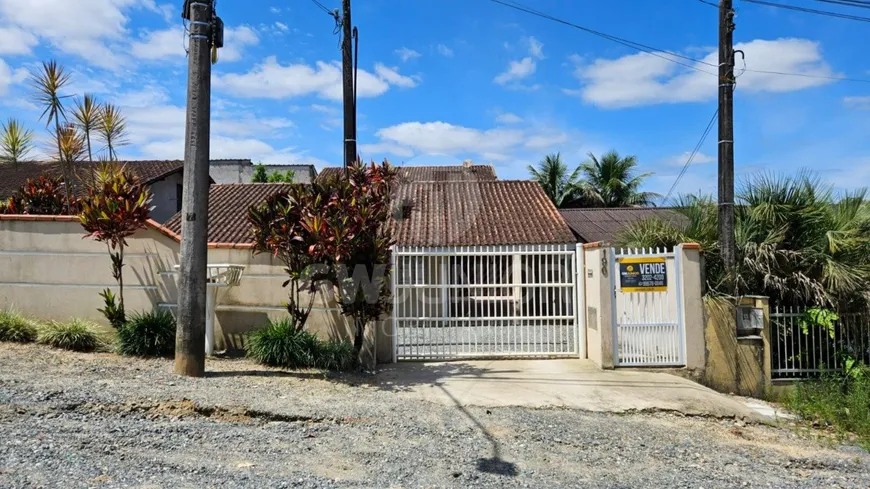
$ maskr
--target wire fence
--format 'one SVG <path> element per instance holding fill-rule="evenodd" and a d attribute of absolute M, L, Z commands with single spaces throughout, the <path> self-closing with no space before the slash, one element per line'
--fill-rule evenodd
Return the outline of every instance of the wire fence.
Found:
<path fill-rule="evenodd" d="M 870 365 L 870 315 L 857 313 L 839 314 L 839 319 L 834 322 L 834 326 L 831 330 L 807 323 L 801 319 L 805 316 L 805 309 L 794 307 L 773 307 L 770 314 L 771 372 L 773 379 L 796 379 L 817 377 L 823 373 L 842 370 L 846 358 L 852 358 Z"/>

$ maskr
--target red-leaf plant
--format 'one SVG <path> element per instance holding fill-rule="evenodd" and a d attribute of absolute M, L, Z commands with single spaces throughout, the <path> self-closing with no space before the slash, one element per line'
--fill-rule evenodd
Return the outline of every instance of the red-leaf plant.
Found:
<path fill-rule="evenodd" d="M 139 181 L 138 177 L 116 163 L 106 163 L 98 170 L 96 184 L 81 201 L 80 221 L 87 233 L 84 238 L 91 237 L 97 241 L 106 243 L 112 262 L 113 275 L 119 286 L 119 300 L 117 304 L 111 290 L 107 289 L 100 293 L 106 304 L 106 308 L 101 311 L 116 329 L 125 323 L 123 283 L 124 250 L 127 244 L 126 239 L 145 226 L 150 214 L 151 195 L 149 189 Z"/>
<path fill-rule="evenodd" d="M 254 239 L 254 253 L 269 253 L 282 261 L 290 278 L 283 286 L 292 285 L 288 310 L 297 322 L 297 328 L 302 329 L 312 308 L 315 294 L 319 286 L 327 286 L 337 298 L 343 314 L 354 321 L 354 345 L 358 353 L 362 346 L 366 325 L 388 313 L 391 307 L 390 274 L 390 249 L 393 243 L 390 219 L 392 189 L 397 172 L 387 161 L 366 165 L 358 161 L 349 166 L 345 174 L 323 182 L 316 182 L 310 185 L 297 185 L 269 197 L 263 203 L 250 207 L 248 216 Z M 309 303 L 303 306 L 300 302 L 303 290 L 309 293 Z"/>
<path fill-rule="evenodd" d="M 6 203 L 6 213 L 17 213 L 39 215 L 64 215 L 69 210 L 74 213 L 78 211 L 78 200 L 74 198 L 67 199 L 66 194 L 62 187 L 64 183 L 62 178 L 41 175 L 35 179 L 27 179 L 24 185 Z"/>

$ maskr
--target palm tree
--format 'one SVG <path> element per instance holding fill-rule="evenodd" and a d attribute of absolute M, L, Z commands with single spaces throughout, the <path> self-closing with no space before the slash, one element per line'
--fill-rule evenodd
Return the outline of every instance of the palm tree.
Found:
<path fill-rule="evenodd" d="M 70 77 L 62 65 L 58 64 L 55 60 L 42 62 L 42 69 L 31 73 L 30 83 L 36 92 L 36 102 L 44 108 L 39 120 L 46 119 L 46 129 L 54 123 L 54 138 L 57 145 L 57 154 L 61 155 L 62 151 L 60 146 L 61 138 L 61 122 L 66 120 L 62 99 L 68 97 L 60 95 L 61 91 L 69 81 Z M 72 176 L 72 169 L 61 162 L 64 179 L 64 183 L 68 200 L 72 197 L 73 193 L 71 188 Z"/>
<path fill-rule="evenodd" d="M 644 173 L 636 176 L 637 160 L 635 156 L 621 157 L 616 151 L 612 150 L 604 154 L 600 160 L 592 153 L 588 154 L 590 160 L 584 163 L 579 167 L 583 175 L 583 180 L 579 186 L 584 197 L 599 206 L 608 207 L 633 207 L 654 205 L 654 200 L 661 197 L 658 193 L 640 191 L 642 184 L 653 173 Z"/>
<path fill-rule="evenodd" d="M 708 197 L 683 199 L 675 208 L 682 218 L 669 221 L 651 220 L 635 222 L 619 236 L 617 245 L 635 247 L 670 247 L 683 242 L 699 242 L 705 253 L 705 272 L 710 292 L 727 295 L 763 294 L 769 296 L 773 304 L 849 308 L 866 304 L 870 298 L 870 204 L 867 191 L 862 189 L 836 196 L 831 186 L 821 182 L 814 175 L 803 173 L 793 177 L 762 175 L 753 177 L 744 183 L 737 195 L 738 204 L 735 208 L 735 233 L 738 261 L 733 277 L 727 277 L 718 248 L 717 209 L 715 201 Z"/>
<path fill-rule="evenodd" d="M 95 101 L 94 97 L 89 94 L 85 94 L 82 99 L 76 99 L 73 115 L 79 128 L 84 135 L 87 148 L 88 161 L 91 167 L 92 184 L 96 183 L 96 172 L 93 163 L 93 156 L 91 142 L 91 134 L 99 124 L 101 113 L 100 107 Z"/>
<path fill-rule="evenodd" d="M 7 122 L 0 124 L 0 161 L 16 164 L 24 160 L 29 152 L 33 149 L 33 134 L 32 130 L 27 129 L 17 120 L 13 118 L 9 118 Z"/>
<path fill-rule="evenodd" d="M 579 168 L 570 173 L 568 167 L 562 162 L 560 153 L 546 155 L 536 168 L 530 164 L 527 168 L 533 180 L 537 181 L 543 188 L 545 192 L 557 208 L 565 207 L 578 198 L 578 184 Z"/>
<path fill-rule="evenodd" d="M 97 125 L 97 130 L 105 145 L 109 161 L 117 161 L 117 155 L 116 148 L 127 144 L 127 136 L 126 119 L 121 113 L 118 107 L 109 103 L 102 105 Z"/>

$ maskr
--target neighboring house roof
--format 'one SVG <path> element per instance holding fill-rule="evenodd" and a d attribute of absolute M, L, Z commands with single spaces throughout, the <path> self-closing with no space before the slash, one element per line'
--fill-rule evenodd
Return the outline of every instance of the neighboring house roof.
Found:
<path fill-rule="evenodd" d="M 457 165 L 453 166 L 401 166 L 397 167 L 399 171 L 398 176 L 399 181 L 403 183 L 416 182 L 437 182 L 460 181 L 494 181 L 498 180 L 496 173 L 491 165 Z M 317 180 L 321 181 L 342 175 L 343 167 L 325 167 L 317 176 Z"/>
<path fill-rule="evenodd" d="M 401 216 L 395 224 L 395 239 L 397 244 L 403 246 L 424 246 L 428 247 L 575 243 L 575 239 L 570 229 L 538 183 L 531 181 L 489 181 L 485 182 L 419 182 L 400 185 L 396 199 L 397 203 L 402 209 Z"/>
<path fill-rule="evenodd" d="M 247 217 L 248 208 L 252 205 L 263 201 L 269 196 L 280 191 L 289 189 L 293 184 L 283 183 L 244 183 L 240 184 L 215 184 L 210 186 L 209 191 L 208 216 L 208 243 L 223 243 L 246 244 L 253 242 Z M 181 234 L 181 213 L 177 213 L 165 223 L 165 227 L 177 234 Z"/>
<path fill-rule="evenodd" d="M 578 208 L 576 209 L 559 209 L 561 214 L 577 238 L 579 242 L 589 243 L 594 242 L 604 242 L 613 243 L 617 238 L 619 233 L 627 228 L 630 224 L 640 220 L 656 218 L 667 221 L 680 221 L 685 218 L 672 208 Z"/>
<path fill-rule="evenodd" d="M 28 178 L 35 179 L 41 175 L 52 176 L 62 176 L 63 172 L 58 162 L 23 162 L 16 164 L 6 163 L 0 164 L 0 198 L 10 197 L 23 186 Z M 183 160 L 134 160 L 117 162 L 136 174 L 146 185 L 183 170 Z M 100 163 L 78 162 L 75 167 L 76 173 L 75 177 L 78 182 L 89 182 L 91 167 Z"/>

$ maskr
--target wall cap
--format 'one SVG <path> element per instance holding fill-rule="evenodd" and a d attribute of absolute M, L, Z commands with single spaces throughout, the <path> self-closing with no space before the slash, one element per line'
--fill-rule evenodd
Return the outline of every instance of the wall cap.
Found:
<path fill-rule="evenodd" d="M 700 244 L 698 243 L 691 242 L 689 243 L 682 243 L 681 245 L 683 249 L 687 249 L 700 250 L 701 248 Z"/>
<path fill-rule="evenodd" d="M 41 221 L 48 222 L 52 221 L 59 222 L 80 222 L 78 215 L 47 215 L 25 214 L 4 214 L 0 216 L 0 221 Z"/>

